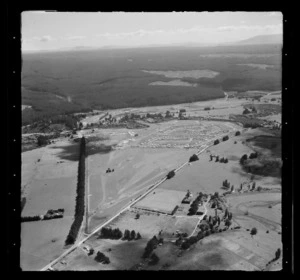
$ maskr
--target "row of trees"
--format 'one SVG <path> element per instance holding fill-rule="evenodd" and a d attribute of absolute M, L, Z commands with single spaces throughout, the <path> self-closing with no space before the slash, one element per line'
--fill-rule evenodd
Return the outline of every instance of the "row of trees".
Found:
<path fill-rule="evenodd" d="M 219 156 L 215 156 L 216 160 L 215 158 L 215 162 L 226 163 L 228 163 L 228 159 L 223 157 L 220 159 Z M 210 161 L 214 160 L 213 159 L 213 157 L 211 154 L 210 156 Z"/>
<path fill-rule="evenodd" d="M 197 213 L 199 206 L 199 202 L 200 204 L 203 195 L 201 191 L 198 196 L 196 198 L 192 203 L 189 210 L 188 215 L 195 215 Z"/>
<path fill-rule="evenodd" d="M 103 227 L 101 230 L 101 232 L 98 238 L 116 239 L 120 239 L 121 238 L 124 240 L 129 240 L 127 241 L 133 240 L 137 240 L 142 238 L 139 232 L 136 233 L 133 229 L 132 231 L 126 229 L 124 232 L 124 235 L 122 232 L 119 228 L 115 228 L 115 229 Z"/>
<path fill-rule="evenodd" d="M 25 222 L 36 221 L 42 220 L 42 217 L 38 215 L 34 215 L 36 216 L 27 216 L 21 217 L 21 222 Z"/>
<path fill-rule="evenodd" d="M 85 169 L 86 147 L 86 141 L 84 137 L 82 137 L 81 140 L 80 145 L 78 170 L 77 193 L 76 199 L 75 214 L 74 220 L 72 224 L 68 235 L 66 239 L 65 244 L 66 245 L 74 244 L 76 240 L 79 231 L 83 220 L 85 207 Z"/>
<path fill-rule="evenodd" d="M 243 165 L 246 161 L 248 158 L 250 159 L 254 159 L 258 157 L 258 153 L 256 152 L 252 153 L 248 156 L 250 157 L 247 156 L 249 155 L 245 154 L 240 158 L 240 163 Z"/>
<path fill-rule="evenodd" d="M 141 239 L 142 238 L 139 232 L 136 233 L 134 230 L 130 231 L 126 229 L 124 232 L 123 239 L 124 240 L 128 240 L 128 241 Z"/>

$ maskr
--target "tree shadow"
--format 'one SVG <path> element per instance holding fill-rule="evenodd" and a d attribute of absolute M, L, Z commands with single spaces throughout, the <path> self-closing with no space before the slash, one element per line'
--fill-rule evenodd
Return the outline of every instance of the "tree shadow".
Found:
<path fill-rule="evenodd" d="M 63 150 L 56 155 L 62 160 L 77 161 L 79 160 L 79 142 L 75 143 L 76 142 L 73 142 L 68 145 L 64 146 L 60 146 L 50 147 L 53 149 L 60 149 Z M 109 145 L 103 144 L 100 144 L 96 145 L 88 145 L 87 148 L 87 155 L 101 154 L 105 154 L 111 152 L 117 144 Z"/>
<path fill-rule="evenodd" d="M 70 143 L 69 145 L 63 146 L 55 146 L 50 148 L 55 149 L 61 149 L 62 151 L 57 154 L 59 155 L 57 155 L 60 159 L 72 161 L 78 161 L 79 159 L 79 143 Z"/>
<path fill-rule="evenodd" d="M 102 144 L 93 145 L 91 142 L 87 147 L 87 153 L 90 157 L 90 155 L 99 154 L 106 154 L 112 151 L 113 151 L 117 144 L 108 145 L 101 143 Z"/>

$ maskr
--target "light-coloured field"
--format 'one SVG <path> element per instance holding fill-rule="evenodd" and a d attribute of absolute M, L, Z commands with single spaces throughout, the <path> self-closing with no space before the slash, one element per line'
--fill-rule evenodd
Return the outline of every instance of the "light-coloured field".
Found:
<path fill-rule="evenodd" d="M 133 144 L 142 147 L 152 147 L 156 148 L 163 147 L 190 148 L 198 148 L 205 144 L 222 136 L 227 133 L 238 130 L 240 128 L 237 124 L 223 122 L 205 121 L 193 121 L 189 120 L 185 121 L 175 121 L 177 120 L 162 124 L 158 130 L 147 137 L 143 137 L 142 141 L 136 142 Z"/>
<path fill-rule="evenodd" d="M 22 216 L 40 215 L 44 214 L 50 209 L 65 208 L 64 217 L 61 219 L 22 223 L 21 228 L 21 252 L 20 259 L 22 270 L 36 270 L 41 268 L 63 252 L 63 246 L 73 220 L 75 204 L 78 162 L 77 163 L 78 151 L 78 144 L 75 143 L 71 145 L 65 141 L 59 141 L 57 144 L 22 153 L 22 183 L 23 195 L 27 198 L 25 206 L 22 212 Z"/>
<path fill-rule="evenodd" d="M 186 82 L 179 80 L 171 80 L 173 81 L 166 82 L 160 81 L 156 81 L 149 84 L 149 85 L 156 86 L 184 86 L 193 87 L 197 87 L 197 84 L 194 84 Z"/>
<path fill-rule="evenodd" d="M 168 78 L 184 78 L 186 77 L 198 79 L 201 78 L 213 78 L 219 74 L 218 72 L 210 70 L 200 70 L 180 71 L 153 71 L 141 70 L 144 72 L 152 74 L 161 75 L 162 75 Z"/>
<path fill-rule="evenodd" d="M 134 207 L 153 211 L 162 212 L 168 214 L 172 214 L 172 213 L 177 205 L 178 206 L 186 195 L 186 192 L 160 189 L 156 190 L 151 193 L 134 205 Z"/>
<path fill-rule="evenodd" d="M 236 64 L 238 65 L 245 66 L 249 66 L 249 67 L 261 69 L 266 70 L 268 68 L 274 68 L 274 65 L 261 64 L 257 64 L 251 63 L 253 64 Z"/>
<path fill-rule="evenodd" d="M 91 229 L 101 221 L 106 219 L 133 199 L 149 188 L 149 187 L 162 178 L 171 170 L 176 168 L 188 159 L 194 151 L 181 149 L 157 149 L 127 148 L 129 149 L 115 150 L 106 154 L 97 154 L 89 156 L 90 192 L 90 211 L 92 215 L 90 222 Z M 113 168 L 115 172 L 109 173 L 104 173 L 108 167 Z"/>

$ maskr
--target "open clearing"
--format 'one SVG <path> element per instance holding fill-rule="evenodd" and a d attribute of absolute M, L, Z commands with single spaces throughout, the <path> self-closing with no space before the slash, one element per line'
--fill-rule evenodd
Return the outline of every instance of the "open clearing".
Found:
<path fill-rule="evenodd" d="M 189 86 L 196 87 L 197 85 L 198 84 L 194 84 L 186 82 L 179 80 L 171 80 L 173 81 L 166 82 L 160 81 L 156 81 L 149 84 L 149 85 L 156 86 Z"/>
<path fill-rule="evenodd" d="M 36 270 L 40 268 L 62 253 L 65 240 L 73 220 L 75 204 L 78 162 L 74 160 L 77 159 L 78 147 L 76 143 L 69 147 L 65 140 L 51 145 L 34 150 L 22 153 L 22 184 L 23 196 L 26 197 L 26 203 L 21 216 L 41 215 L 44 214 L 50 209 L 65 208 L 64 217 L 60 219 L 21 223 L 21 255 L 20 257 L 22 270 Z"/>
<path fill-rule="evenodd" d="M 159 212 L 168 214 L 172 214 L 175 209 L 175 207 L 179 205 L 185 196 L 187 192 L 177 191 L 172 191 L 168 190 L 158 189 L 153 192 L 134 205 L 134 207 L 138 208 L 143 209 Z"/>
<path fill-rule="evenodd" d="M 152 74 L 161 75 L 162 75 L 168 78 L 193 78 L 197 79 L 202 78 L 213 78 L 219 74 L 219 73 L 214 71 L 208 70 L 200 70 L 180 71 L 153 71 L 141 70 L 144 72 Z"/>
<path fill-rule="evenodd" d="M 260 64 L 239 64 L 237 65 L 245 66 L 249 66 L 249 67 L 261 69 L 266 70 L 268 68 L 274 68 L 274 65 Z"/>

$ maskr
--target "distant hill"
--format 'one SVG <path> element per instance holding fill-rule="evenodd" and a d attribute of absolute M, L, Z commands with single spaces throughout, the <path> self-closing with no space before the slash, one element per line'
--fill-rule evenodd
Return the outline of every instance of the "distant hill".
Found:
<path fill-rule="evenodd" d="M 273 44 L 282 44 L 283 40 L 283 35 L 281 34 L 274 34 L 270 35 L 261 35 L 253 37 L 233 43 L 231 44 L 238 45 L 254 45 Z"/>

